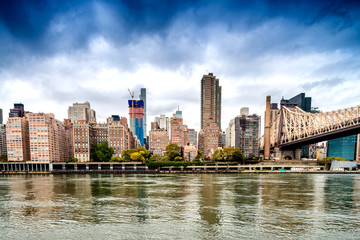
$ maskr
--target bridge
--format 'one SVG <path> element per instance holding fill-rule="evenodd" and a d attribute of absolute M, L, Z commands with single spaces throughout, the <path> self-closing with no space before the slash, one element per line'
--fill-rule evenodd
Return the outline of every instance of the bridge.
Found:
<path fill-rule="evenodd" d="M 266 103 L 265 124 L 264 147 L 264 155 L 265 159 L 269 159 L 271 155 L 276 158 L 284 158 L 285 156 L 289 156 L 294 159 L 301 159 L 301 150 L 302 146 L 356 134 L 360 133 L 360 106 L 328 112 L 314 113 L 306 112 L 296 106 L 289 107 L 281 106 L 279 110 L 271 109 L 271 97 L 267 95 Z"/>

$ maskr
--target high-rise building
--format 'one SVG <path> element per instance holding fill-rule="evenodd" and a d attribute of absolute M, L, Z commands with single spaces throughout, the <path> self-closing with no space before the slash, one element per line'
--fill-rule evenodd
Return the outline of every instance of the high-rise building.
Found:
<path fill-rule="evenodd" d="M 229 147 L 240 148 L 246 158 L 255 157 L 259 156 L 259 141 L 261 129 L 260 125 L 261 125 L 261 117 L 255 114 L 251 115 L 250 116 L 248 108 L 242 108 L 240 112 L 241 114 L 230 121 L 229 126 L 226 130 L 226 135 L 227 139 L 226 142 L 226 146 Z"/>
<path fill-rule="evenodd" d="M 209 118 L 208 122 L 207 123 L 204 128 L 200 131 L 198 141 L 198 147 L 201 152 L 202 150 L 203 156 L 210 157 L 211 157 L 213 151 L 222 146 L 222 131 L 212 118 Z"/>
<path fill-rule="evenodd" d="M 166 147 L 169 143 L 169 136 L 168 138 L 169 133 L 166 129 L 162 128 L 160 128 L 157 122 L 152 122 L 151 125 L 151 129 L 149 133 L 149 149 L 154 152 L 162 154 L 166 149 Z"/>
<path fill-rule="evenodd" d="M 143 109 L 144 113 L 144 122 L 143 126 L 144 124 L 143 131 L 144 129 L 143 137 L 146 138 L 147 136 L 147 109 L 146 92 L 146 88 L 141 88 L 140 90 L 140 94 L 139 98 L 144 101 L 144 105 Z"/>
<path fill-rule="evenodd" d="M 188 129 L 189 135 L 189 145 L 197 147 L 197 131 L 196 131 L 193 129 Z"/>
<path fill-rule="evenodd" d="M 24 117 L 25 113 L 24 109 L 24 105 L 20 103 L 15 103 L 13 109 L 10 109 L 9 118 L 14 117 Z"/>
<path fill-rule="evenodd" d="M 6 142 L 6 125 L 4 124 L 0 124 L 0 156 L 3 155 L 7 155 Z"/>
<path fill-rule="evenodd" d="M 184 125 L 183 123 L 183 119 L 181 118 L 177 118 L 175 113 L 170 122 L 171 126 L 171 142 L 174 143 L 175 143 L 181 147 L 185 146 L 189 144 L 189 133 L 187 125 Z"/>
<path fill-rule="evenodd" d="M 1 108 L 0 109 L 0 124 L 3 124 L 3 112 Z"/>
<path fill-rule="evenodd" d="M 6 137 L 7 153 L 8 161 L 26 161 L 30 160 L 29 136 L 29 123 L 25 117 L 9 117 L 6 126 Z"/>
<path fill-rule="evenodd" d="M 221 95 L 222 89 L 219 85 L 219 80 L 213 74 L 212 72 L 207 75 L 203 75 L 201 82 L 201 130 L 205 127 L 209 119 L 212 118 L 213 120 L 219 127 L 221 130 Z"/>
<path fill-rule="evenodd" d="M 75 123 L 76 121 L 83 120 L 87 122 L 96 122 L 96 114 L 94 110 L 90 108 L 90 104 L 89 102 L 81 103 L 76 103 L 78 102 L 72 104 L 74 105 L 68 108 L 68 120 L 69 118 L 72 123 Z"/>
<path fill-rule="evenodd" d="M 26 118 L 29 123 L 29 132 L 30 154 L 30 162 L 39 163 L 62 162 L 69 159 L 71 157 L 69 151 L 69 142 L 66 130 L 64 125 L 61 121 L 57 120 L 53 114 L 35 113 L 27 113 Z"/>
<path fill-rule="evenodd" d="M 144 101 L 142 100 L 129 100 L 128 102 L 129 106 L 130 126 L 131 131 L 135 134 L 143 147 L 144 145 Z"/>

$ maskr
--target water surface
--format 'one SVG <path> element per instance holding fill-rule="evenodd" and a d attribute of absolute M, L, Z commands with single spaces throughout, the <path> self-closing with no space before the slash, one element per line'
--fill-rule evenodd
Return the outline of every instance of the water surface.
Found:
<path fill-rule="evenodd" d="M 360 239 L 360 175 L 267 174 L 257 175 L 235 174 L 197 174 L 141 175 L 125 174 L 123 175 L 16 175 L 0 176 L 0 239 L 216 239 Z"/>

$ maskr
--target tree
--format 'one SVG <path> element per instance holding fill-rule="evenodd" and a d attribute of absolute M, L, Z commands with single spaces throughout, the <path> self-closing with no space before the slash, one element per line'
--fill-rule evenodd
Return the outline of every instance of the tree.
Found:
<path fill-rule="evenodd" d="M 145 159 L 143 155 L 142 154 L 143 151 L 139 151 L 141 152 L 133 152 L 130 156 L 131 160 L 134 161 L 145 161 Z"/>
<path fill-rule="evenodd" d="M 167 156 L 169 161 L 174 161 L 176 157 L 180 157 L 180 147 L 175 143 L 171 143 L 167 145 L 166 148 L 165 156 Z"/>
<path fill-rule="evenodd" d="M 241 150 L 238 148 L 237 148 L 233 151 L 232 156 L 232 160 L 235 161 L 240 162 L 244 160 L 245 159 L 243 154 Z"/>
<path fill-rule="evenodd" d="M 114 150 L 110 147 L 108 147 L 108 143 L 105 141 L 98 145 L 97 143 L 93 144 L 91 156 L 92 161 L 97 162 L 109 162 L 114 152 Z"/>
<path fill-rule="evenodd" d="M 78 159 L 76 158 L 71 158 L 65 161 L 66 163 L 73 162 L 78 162 Z"/>
<path fill-rule="evenodd" d="M 0 162 L 7 162 L 8 161 L 7 156 L 6 154 L 2 154 L 0 157 Z"/>
<path fill-rule="evenodd" d="M 200 161 L 202 158 L 202 154 L 203 156 L 202 151 L 198 150 L 197 151 L 197 155 L 194 160 L 196 161 Z"/>

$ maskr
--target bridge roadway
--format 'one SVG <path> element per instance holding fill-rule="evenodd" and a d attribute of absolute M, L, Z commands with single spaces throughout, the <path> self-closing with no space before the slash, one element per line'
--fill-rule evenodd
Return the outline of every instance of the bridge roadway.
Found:
<path fill-rule="evenodd" d="M 282 143 L 280 147 L 282 150 L 299 148 L 303 146 L 320 142 L 334 139 L 353 135 L 358 134 L 360 133 L 360 125 L 355 125 L 351 126 L 327 132 L 322 133 L 312 136 L 295 140 L 286 143 Z"/>

